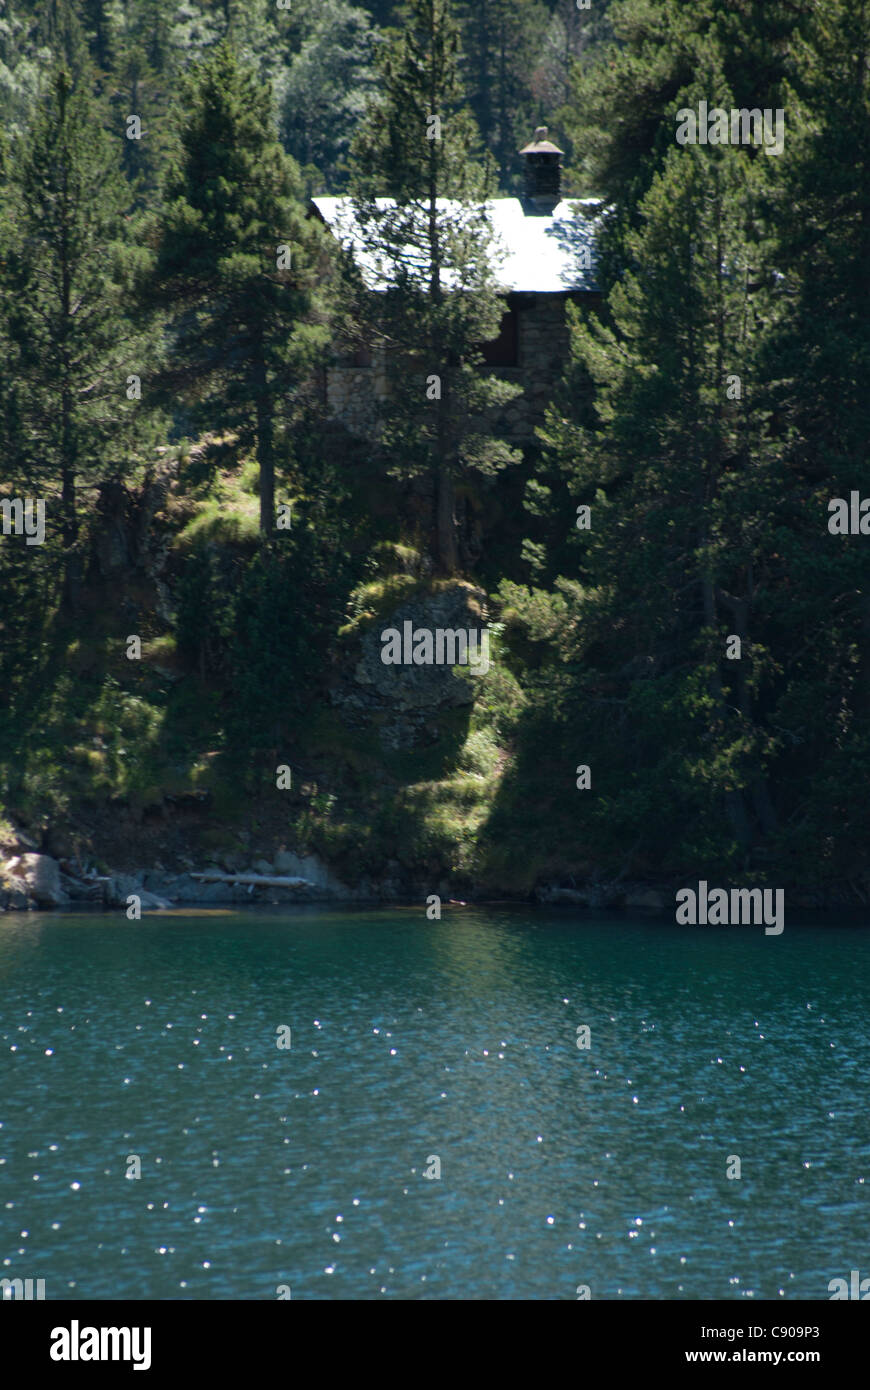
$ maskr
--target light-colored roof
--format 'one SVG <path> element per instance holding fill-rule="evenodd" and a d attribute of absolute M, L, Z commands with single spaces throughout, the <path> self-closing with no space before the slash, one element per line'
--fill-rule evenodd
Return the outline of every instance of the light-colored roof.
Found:
<path fill-rule="evenodd" d="M 519 152 L 522 156 L 532 153 L 554 153 L 558 155 L 565 154 L 562 150 L 550 140 L 548 127 L 540 126 L 535 129 L 533 140 L 524 146 Z"/>
<path fill-rule="evenodd" d="M 519 152 L 522 156 L 534 153 L 544 153 L 562 155 L 564 151 L 547 138 L 546 134 L 541 138 L 537 138 L 522 148 Z"/>
<path fill-rule="evenodd" d="M 601 205 L 597 199 L 562 200 L 549 215 L 526 213 L 519 198 L 499 198 L 487 203 L 487 213 L 499 252 L 494 259 L 493 270 L 500 289 L 505 292 L 552 293 L 595 290 L 595 237 Z M 389 276 L 383 265 L 378 266 L 373 262 L 355 219 L 351 197 L 318 197 L 312 200 L 324 220 L 344 246 L 352 251 L 367 283 L 373 289 L 384 288 Z M 439 210 L 444 211 L 459 206 L 450 200 L 438 200 Z M 377 206 L 385 210 L 393 205 L 390 199 L 376 199 Z"/>

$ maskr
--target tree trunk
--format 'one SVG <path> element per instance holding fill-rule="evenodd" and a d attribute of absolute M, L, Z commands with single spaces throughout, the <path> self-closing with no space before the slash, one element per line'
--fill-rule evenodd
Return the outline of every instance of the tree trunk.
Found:
<path fill-rule="evenodd" d="M 715 250 L 718 297 L 716 370 L 716 380 L 720 387 L 715 411 L 716 421 L 711 460 L 705 471 L 704 497 L 699 539 L 702 550 L 707 551 L 710 542 L 709 519 L 718 486 L 721 466 L 722 414 L 721 386 L 723 369 L 724 325 L 722 303 L 722 264 L 721 199 L 716 199 L 716 241 Z M 708 571 L 700 575 L 705 627 L 708 631 L 708 657 L 711 667 L 710 690 L 724 725 L 727 721 L 728 713 L 721 668 L 722 657 L 716 632 L 719 621 L 716 602 L 716 591 L 713 575 Z M 742 850 L 749 851 L 752 841 L 752 833 L 743 792 L 737 788 L 723 792 L 725 808 L 735 836 Z M 692 355 L 695 360 L 693 343 Z"/>
<path fill-rule="evenodd" d="M 265 539 L 271 539 L 274 532 L 275 510 L 274 424 L 273 415 L 273 405 L 267 379 L 267 373 L 262 351 L 259 351 L 255 366 L 257 437 L 257 447 L 259 468 L 260 532 Z"/>
<path fill-rule="evenodd" d="M 753 713 L 751 693 L 745 664 L 751 651 L 749 636 L 749 617 L 752 599 L 752 577 L 750 568 L 746 575 L 745 593 L 743 597 L 732 601 L 730 605 L 734 615 L 734 632 L 741 640 L 741 660 L 735 663 L 735 675 L 740 713 L 747 733 L 753 726 Z M 773 834 L 778 827 L 777 816 L 771 799 L 767 777 L 759 771 L 750 781 L 747 790 L 752 808 L 765 835 Z"/>
<path fill-rule="evenodd" d="M 455 494 L 453 477 L 449 465 L 440 458 L 436 476 L 436 547 L 439 567 L 446 576 L 454 576 L 458 567 L 458 560 L 456 539 Z"/>
<path fill-rule="evenodd" d="M 78 527 L 76 501 L 76 444 L 74 422 L 75 405 L 70 341 L 73 330 L 72 307 L 72 273 L 69 231 L 70 220 L 69 171 L 65 168 L 63 172 L 59 257 L 60 261 L 60 354 L 61 358 L 60 409 L 61 420 L 60 467 L 62 484 L 61 505 L 64 566 L 61 606 L 66 615 L 74 614 L 78 608 L 80 583 L 80 557 L 78 551 Z M 66 88 L 60 87 L 60 119 L 62 126 L 66 120 Z"/>
<path fill-rule="evenodd" d="M 452 444 L 450 424 L 451 397 L 450 364 L 448 360 L 441 368 L 441 393 L 437 407 L 435 478 L 435 501 L 436 561 L 443 574 L 450 576 L 456 572 L 458 566 L 454 501 L 454 479 L 452 467 Z M 441 264 L 442 256 L 437 211 L 438 183 L 437 145 L 432 141 L 429 152 L 428 222 L 429 260 L 429 298 L 435 310 L 442 302 Z M 434 84 L 430 95 L 430 110 L 435 111 L 437 98 Z M 437 344 L 432 343 L 433 356 L 437 349 Z"/>

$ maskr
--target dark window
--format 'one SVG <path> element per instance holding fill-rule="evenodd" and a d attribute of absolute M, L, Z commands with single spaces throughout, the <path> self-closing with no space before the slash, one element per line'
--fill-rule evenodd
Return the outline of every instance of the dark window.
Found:
<path fill-rule="evenodd" d="M 372 367 L 372 354 L 369 348 L 364 345 L 355 346 L 346 345 L 344 351 L 337 351 L 335 359 L 335 365 L 346 368 L 351 367 Z"/>
<path fill-rule="evenodd" d="M 519 334 L 518 329 L 519 315 L 515 304 L 509 304 L 502 318 L 499 333 L 497 337 L 481 345 L 481 350 L 486 364 L 495 367 L 514 367 L 518 365 L 518 346 Z"/>

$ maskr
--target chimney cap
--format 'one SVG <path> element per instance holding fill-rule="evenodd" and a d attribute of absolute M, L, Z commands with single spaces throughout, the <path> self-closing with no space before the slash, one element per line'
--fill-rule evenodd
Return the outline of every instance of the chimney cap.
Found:
<path fill-rule="evenodd" d="M 562 150 L 548 139 L 548 127 L 541 126 L 536 128 L 533 141 L 522 148 L 518 153 L 523 154 L 543 153 L 564 154 Z"/>

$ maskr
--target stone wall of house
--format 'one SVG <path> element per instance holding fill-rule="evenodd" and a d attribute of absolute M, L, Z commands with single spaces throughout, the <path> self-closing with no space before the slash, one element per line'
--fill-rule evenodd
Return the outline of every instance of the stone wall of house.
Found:
<path fill-rule="evenodd" d="M 535 427 L 542 423 L 544 411 L 551 398 L 554 387 L 563 374 L 568 354 L 568 337 L 564 296 L 549 294 L 518 296 L 518 366 L 514 368 L 490 368 L 495 375 L 523 386 L 523 395 L 517 397 L 503 409 L 500 422 L 510 438 L 518 444 L 533 441 Z"/>
<path fill-rule="evenodd" d="M 569 338 L 566 317 L 566 296 L 550 294 L 530 294 L 517 297 L 518 323 L 518 365 L 514 367 L 487 367 L 486 372 L 523 386 L 523 392 L 499 412 L 498 426 L 516 445 L 533 442 L 535 428 L 543 422 L 544 413 L 556 385 L 563 375 L 568 358 Z M 386 375 L 382 358 L 375 357 L 372 367 L 331 366 L 327 373 L 327 396 L 329 413 L 339 418 L 352 433 L 361 437 L 371 437 L 375 430 L 376 403 L 386 392 Z M 582 295 L 580 300 L 592 300 L 590 295 Z"/>
<path fill-rule="evenodd" d="M 376 407 L 378 399 L 382 399 L 386 393 L 386 376 L 382 357 L 375 353 L 372 365 L 364 367 L 336 365 L 328 366 L 326 374 L 326 393 L 328 413 L 341 421 L 350 432 L 360 438 L 372 438 L 377 430 Z"/>

